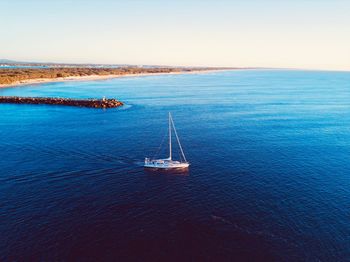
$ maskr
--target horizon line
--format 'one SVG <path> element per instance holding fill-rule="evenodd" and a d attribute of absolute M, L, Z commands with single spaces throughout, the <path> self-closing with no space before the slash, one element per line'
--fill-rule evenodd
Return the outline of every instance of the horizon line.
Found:
<path fill-rule="evenodd" d="M 31 64 L 29 63 L 36 64 L 54 64 L 61 65 L 59 64 L 66 65 L 117 65 L 122 66 L 120 65 L 131 66 L 146 66 L 163 67 L 167 67 L 200 68 L 217 68 L 237 70 L 242 70 L 246 69 L 255 70 L 253 69 L 260 70 L 293 70 L 316 71 L 320 71 L 341 72 L 350 72 L 350 69 L 334 69 L 312 68 L 286 67 L 275 67 L 265 66 L 261 67 L 253 66 L 213 66 L 207 65 L 203 66 L 193 65 L 179 65 L 157 64 L 145 64 L 141 63 L 137 64 L 125 63 L 103 63 L 89 62 L 85 63 L 81 62 L 60 62 L 38 61 L 20 60 L 4 58 L 0 58 L 0 64 L 7 64 L 24 63 Z"/>

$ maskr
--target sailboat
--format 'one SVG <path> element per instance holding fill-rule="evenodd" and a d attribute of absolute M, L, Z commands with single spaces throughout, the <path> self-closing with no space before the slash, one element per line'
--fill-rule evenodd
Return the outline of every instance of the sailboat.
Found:
<path fill-rule="evenodd" d="M 157 159 L 145 158 L 144 166 L 145 168 L 164 169 L 185 169 L 189 167 L 189 162 L 187 161 L 182 148 L 172 117 L 170 111 L 169 113 L 169 125 L 168 129 L 169 135 L 169 157 L 164 159 Z M 173 160 L 172 155 L 172 130 L 174 130 L 174 133 L 181 152 L 182 158 L 184 160 L 176 161 L 178 160 Z"/>

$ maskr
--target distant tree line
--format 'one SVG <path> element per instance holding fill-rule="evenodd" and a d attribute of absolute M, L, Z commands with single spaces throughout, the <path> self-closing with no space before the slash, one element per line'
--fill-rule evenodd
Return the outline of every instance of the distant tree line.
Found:
<path fill-rule="evenodd" d="M 172 67 L 157 67 L 153 68 L 131 67 L 109 68 L 81 68 L 77 67 L 73 68 L 61 68 L 25 68 L 5 69 L 0 69 L 0 84 L 10 84 L 25 80 L 33 79 L 48 78 L 57 78 L 77 76 L 104 75 L 124 75 L 128 74 L 153 73 L 162 73 L 181 72 L 190 71 L 207 70 L 211 68 L 194 68 Z"/>

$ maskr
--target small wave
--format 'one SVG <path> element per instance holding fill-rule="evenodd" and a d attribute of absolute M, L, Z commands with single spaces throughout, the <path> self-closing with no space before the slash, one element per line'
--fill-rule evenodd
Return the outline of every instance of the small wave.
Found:
<path fill-rule="evenodd" d="M 215 215 L 211 215 L 211 218 L 214 220 L 219 221 L 225 224 L 233 226 L 235 229 L 239 231 L 247 234 L 256 235 L 265 236 L 272 239 L 277 240 L 277 241 L 286 243 L 295 247 L 299 247 L 299 245 L 298 244 L 280 236 L 264 230 L 252 230 L 245 227 L 239 225 L 224 218 L 220 216 Z"/>

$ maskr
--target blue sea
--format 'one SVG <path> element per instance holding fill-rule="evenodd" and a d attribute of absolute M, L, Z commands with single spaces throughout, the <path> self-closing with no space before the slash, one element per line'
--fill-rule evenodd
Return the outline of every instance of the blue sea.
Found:
<path fill-rule="evenodd" d="M 0 261 L 270 261 L 347 261 L 350 254 L 350 72 L 338 72 L 285 70 L 237 70 L 233 71 L 194 74 L 129 77 L 99 81 L 50 83 L 12 88 L 0 89 L 0 95 L 39 96 L 83 98 L 117 98 L 125 103 L 124 107 L 106 110 L 60 106 L 0 104 Z M 151 157 L 157 152 L 167 130 L 167 112 L 171 112 L 187 158 L 191 164 L 189 171 L 181 173 L 146 172 L 141 165 L 145 157 Z M 161 158 L 168 155 L 164 147 L 160 152 Z"/>

